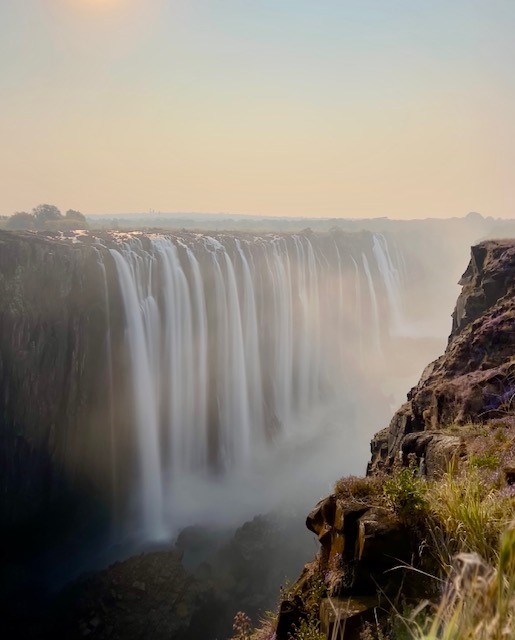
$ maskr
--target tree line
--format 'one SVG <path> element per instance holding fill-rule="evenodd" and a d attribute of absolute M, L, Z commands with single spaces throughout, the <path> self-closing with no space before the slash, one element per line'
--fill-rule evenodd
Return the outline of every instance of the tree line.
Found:
<path fill-rule="evenodd" d="M 88 228 L 86 217 L 78 211 L 70 209 L 63 215 L 57 206 L 48 204 L 40 204 L 32 209 L 32 212 L 21 211 L 15 213 L 8 217 L 3 225 L 3 229 L 14 230 L 63 230 L 84 229 Z"/>

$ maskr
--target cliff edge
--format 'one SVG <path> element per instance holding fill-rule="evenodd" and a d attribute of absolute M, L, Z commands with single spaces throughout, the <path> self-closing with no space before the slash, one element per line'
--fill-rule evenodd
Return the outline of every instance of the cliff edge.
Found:
<path fill-rule="evenodd" d="M 463 287 L 453 314 L 452 331 L 444 354 L 425 368 L 419 382 L 408 394 L 407 401 L 394 415 L 389 425 L 373 438 L 366 478 L 344 478 L 337 482 L 334 493 L 319 502 L 307 518 L 307 527 L 318 536 L 320 551 L 281 604 L 276 634 L 277 640 L 303 636 L 302 629 L 316 629 L 320 637 L 361 638 L 367 629 L 381 627 L 381 616 L 391 619 L 392 603 L 401 596 L 405 603 L 435 596 L 441 587 L 435 587 L 425 573 L 429 556 L 433 559 L 440 551 L 431 537 L 436 530 L 446 543 L 445 552 L 480 551 L 485 558 L 498 541 L 500 528 L 513 513 L 512 487 L 515 479 L 515 241 L 486 241 L 472 248 L 470 262 L 460 282 Z M 463 542 L 455 532 L 468 530 L 457 518 L 455 531 L 447 531 L 438 503 L 445 489 L 451 488 L 460 501 L 458 488 L 475 481 L 476 503 L 483 509 L 485 500 L 491 500 L 482 512 L 485 523 L 478 525 L 478 539 L 486 544 L 478 550 L 470 540 Z M 397 637 L 391 630 L 384 635 L 379 630 L 377 637 Z M 333 635 L 336 622 L 340 625 L 340 634 Z"/>

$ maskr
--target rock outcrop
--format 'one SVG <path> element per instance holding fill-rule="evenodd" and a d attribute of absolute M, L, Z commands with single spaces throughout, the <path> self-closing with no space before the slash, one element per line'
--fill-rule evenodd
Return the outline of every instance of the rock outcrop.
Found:
<path fill-rule="evenodd" d="M 372 459 L 368 472 L 391 468 L 397 458 L 406 465 L 409 453 L 414 453 L 430 476 L 442 473 L 453 456 L 465 455 L 460 436 L 441 432 L 446 427 L 506 418 L 515 393 L 515 243 L 508 241 L 489 241 L 473 247 L 471 261 L 460 282 L 463 286 L 453 316 L 453 327 L 445 353 L 425 369 L 419 382 L 408 394 L 408 400 L 395 414 L 388 428 L 378 433 L 372 441 Z"/>
<path fill-rule="evenodd" d="M 395 414 L 389 426 L 376 434 L 371 443 L 371 458 L 367 470 L 368 480 L 386 478 L 395 469 L 411 466 L 415 473 L 435 478 L 468 455 L 468 435 L 477 424 L 491 423 L 496 429 L 499 424 L 513 427 L 515 407 L 515 241 L 489 241 L 473 247 L 471 261 L 460 282 L 463 287 L 454 312 L 452 331 L 445 353 L 425 369 L 419 382 L 409 393 L 407 401 Z M 365 494 L 358 500 L 352 491 L 345 495 L 334 494 L 319 502 L 307 519 L 307 527 L 317 535 L 321 548 L 315 561 L 307 566 L 298 582 L 299 589 L 309 592 L 311 576 L 319 572 L 323 577 L 328 594 L 338 603 L 342 597 L 350 603 L 347 614 L 359 623 L 350 627 L 344 638 L 359 637 L 360 621 L 366 619 L 367 607 L 376 607 L 372 597 L 379 592 L 387 594 L 399 588 L 398 577 L 392 569 L 404 561 L 417 562 L 416 537 L 391 510 Z M 328 606 L 322 601 L 319 614 L 323 629 L 329 634 L 331 626 Z M 503 470 L 508 485 L 515 475 L 511 465 Z M 301 606 L 297 605 L 298 617 L 302 614 Z M 348 479 L 351 487 L 357 479 Z"/>

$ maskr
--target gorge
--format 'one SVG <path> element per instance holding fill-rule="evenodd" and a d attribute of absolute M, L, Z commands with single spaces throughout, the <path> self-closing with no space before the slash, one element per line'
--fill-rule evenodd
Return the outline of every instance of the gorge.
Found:
<path fill-rule="evenodd" d="M 6 302 L 2 315 L 2 434 L 9 444 L 5 448 L 4 495 L 14 496 L 11 484 L 25 477 L 16 505 L 4 504 L 4 524 L 24 518 L 23 505 L 34 502 L 22 494 L 36 487 L 50 500 L 55 497 L 60 481 L 96 486 L 121 527 L 132 517 L 132 526 L 148 539 L 165 538 L 172 530 L 166 503 L 168 487 L 185 474 L 225 476 L 247 467 L 256 454 L 293 435 L 300 418 L 337 394 L 350 410 L 359 385 L 359 373 L 381 361 L 390 336 L 402 331 L 402 285 L 407 268 L 400 251 L 380 234 L 345 235 L 215 236 L 187 233 L 173 235 L 137 234 L 78 234 L 68 239 L 4 234 L 2 241 L 2 297 Z M 121 487 L 137 498 L 129 505 Z"/>
<path fill-rule="evenodd" d="M 0 233 L 0 363 L 2 463 L 0 470 L 0 510 L 4 548 L 24 565 L 26 554 L 44 580 L 60 585 L 94 564 L 86 552 L 81 562 L 62 559 L 63 550 L 72 555 L 91 546 L 105 548 L 123 544 L 114 557 L 128 556 L 132 544 L 169 544 L 184 526 L 213 523 L 233 526 L 287 503 L 305 512 L 343 471 L 356 474 L 363 469 L 370 436 L 386 420 L 407 385 L 442 348 L 448 311 L 442 302 L 453 295 L 453 280 L 436 282 L 428 266 L 435 258 L 405 242 L 401 233 L 357 232 L 241 233 L 161 232 L 152 230 L 131 232 Z M 460 270 L 459 257 L 450 252 L 441 256 L 439 269 Z"/>

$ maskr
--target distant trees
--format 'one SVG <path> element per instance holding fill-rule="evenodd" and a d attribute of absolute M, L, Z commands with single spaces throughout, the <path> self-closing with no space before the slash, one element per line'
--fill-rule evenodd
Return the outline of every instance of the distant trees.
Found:
<path fill-rule="evenodd" d="M 85 216 L 77 210 L 69 209 L 64 217 L 57 206 L 49 204 L 41 204 L 33 208 L 32 212 L 30 213 L 24 211 L 15 213 L 6 220 L 3 228 L 11 230 L 48 230 L 59 231 L 79 229 L 86 229 L 88 226 Z"/>
<path fill-rule="evenodd" d="M 8 218 L 5 224 L 5 228 L 11 230 L 36 230 L 36 220 L 35 216 L 31 213 L 26 212 L 22 211 L 23 212 L 17 212 Z"/>
<path fill-rule="evenodd" d="M 86 218 L 83 214 L 78 211 L 70 209 L 66 212 L 65 217 L 68 219 L 76 220 L 83 223 L 86 223 Z"/>
<path fill-rule="evenodd" d="M 46 222 L 54 220 L 61 220 L 63 217 L 59 209 L 54 205 L 42 204 L 35 207 L 32 212 L 36 219 L 38 228 L 44 229 Z"/>

